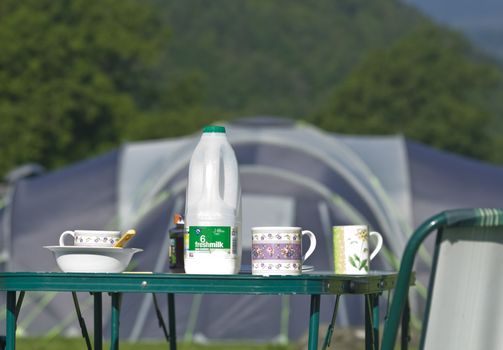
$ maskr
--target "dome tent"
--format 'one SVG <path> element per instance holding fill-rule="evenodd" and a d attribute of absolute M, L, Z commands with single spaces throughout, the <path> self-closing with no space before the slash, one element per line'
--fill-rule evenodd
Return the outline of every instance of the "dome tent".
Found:
<path fill-rule="evenodd" d="M 498 207 L 503 186 L 503 168 L 489 165 L 440 151 L 406 140 L 400 136 L 349 136 L 326 133 L 306 124 L 271 118 L 248 118 L 226 125 L 228 137 L 238 157 L 243 195 L 243 264 L 250 264 L 250 227 L 261 225 L 295 225 L 312 230 L 318 237 L 317 249 L 307 263 L 321 270 L 332 269 L 331 226 L 337 224 L 366 223 L 383 234 L 386 248 L 372 263 L 373 268 L 389 269 L 400 255 L 408 236 L 421 221 L 441 210 L 462 207 Z M 129 245 L 145 249 L 135 259 L 136 271 L 167 271 L 168 231 L 174 213 L 183 212 L 189 160 L 200 133 L 186 137 L 125 144 L 119 149 L 61 170 L 17 181 L 7 206 L 3 211 L 2 238 L 9 255 L 5 268 L 12 271 L 48 271 L 56 269 L 52 255 L 41 246 L 54 244 L 63 230 L 75 228 L 136 228 L 139 233 Z M 297 339 L 308 329 L 302 316 L 308 313 L 309 304 L 306 297 L 271 296 L 177 295 L 177 336 L 187 339 L 194 337 L 216 339 Z M 28 295 L 20 317 L 19 328 L 29 334 L 62 332 L 71 335 L 79 328 L 73 317 L 71 297 L 46 293 L 42 295 Z M 121 334 L 128 335 L 130 339 L 163 337 L 152 314 L 152 297 L 148 295 L 124 295 L 121 319 Z M 343 297 L 339 306 L 338 323 L 342 326 L 362 324 L 363 307 L 358 298 Z M 332 302 L 323 298 L 321 320 L 328 323 Z M 41 304 L 52 312 L 40 312 Z M 266 309 L 267 313 L 256 311 Z"/>

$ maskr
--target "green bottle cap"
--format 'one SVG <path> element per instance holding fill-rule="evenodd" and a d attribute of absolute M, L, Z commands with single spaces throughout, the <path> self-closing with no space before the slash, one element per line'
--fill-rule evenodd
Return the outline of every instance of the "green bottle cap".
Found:
<path fill-rule="evenodd" d="M 203 129 L 203 133 L 224 133 L 226 132 L 225 127 L 221 126 L 205 126 Z"/>

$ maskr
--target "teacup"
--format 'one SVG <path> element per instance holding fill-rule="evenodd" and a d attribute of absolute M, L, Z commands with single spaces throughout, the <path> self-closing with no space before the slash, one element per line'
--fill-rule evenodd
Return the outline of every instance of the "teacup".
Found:
<path fill-rule="evenodd" d="M 301 275 L 303 262 L 314 252 L 316 245 L 316 238 L 313 232 L 307 230 L 303 230 L 299 227 L 252 227 L 252 274 L 257 275 Z M 310 240 L 310 246 L 306 253 L 302 255 L 302 235 L 307 235 Z"/>
<path fill-rule="evenodd" d="M 69 236 L 73 237 L 73 245 L 76 246 L 99 247 L 111 247 L 120 239 L 121 235 L 120 231 L 89 230 L 76 230 L 72 231 L 70 230 L 62 233 L 59 240 L 59 246 L 65 246 L 65 238 Z"/>
<path fill-rule="evenodd" d="M 370 262 L 377 254 L 381 248 L 383 243 L 382 236 L 377 232 L 369 232 L 369 227 L 366 225 L 348 225 L 346 226 L 333 226 L 333 233 L 334 263 L 334 269 L 336 274 L 368 274 L 370 267 Z M 369 237 L 376 237 L 377 244 L 374 250 L 369 255 Z"/>

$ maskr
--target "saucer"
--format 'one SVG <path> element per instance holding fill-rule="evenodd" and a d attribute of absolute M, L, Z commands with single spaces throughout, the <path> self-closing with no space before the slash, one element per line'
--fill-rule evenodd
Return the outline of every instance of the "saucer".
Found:
<path fill-rule="evenodd" d="M 245 274 L 250 273 L 252 272 L 251 265 L 242 265 L 240 271 L 240 273 L 244 273 Z M 302 267 L 302 271 L 303 273 L 307 272 L 311 272 L 314 271 L 314 266 L 308 265 L 303 265 Z"/>
<path fill-rule="evenodd" d="M 302 272 L 309 272 L 314 271 L 314 266 L 308 265 L 303 265 L 302 268 Z"/>
<path fill-rule="evenodd" d="M 136 248 L 109 247 L 89 246 L 61 246 L 44 246 L 44 248 L 48 249 L 54 252 L 61 252 L 70 253 L 77 252 L 88 253 L 97 252 L 101 254 L 105 254 L 115 252 L 122 250 L 126 251 L 131 250 L 142 251 L 142 249 Z"/>

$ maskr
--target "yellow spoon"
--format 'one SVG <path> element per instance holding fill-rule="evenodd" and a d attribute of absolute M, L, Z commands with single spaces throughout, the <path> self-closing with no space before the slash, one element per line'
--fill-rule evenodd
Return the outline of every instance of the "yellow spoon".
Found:
<path fill-rule="evenodd" d="M 122 248 L 124 245 L 126 243 L 132 238 L 135 236 L 136 232 L 134 229 L 130 229 L 112 246 Z"/>

